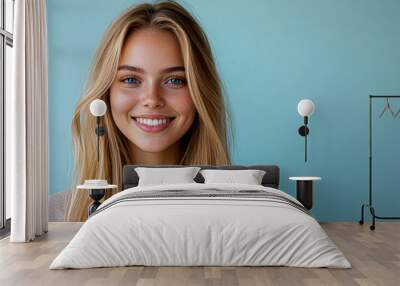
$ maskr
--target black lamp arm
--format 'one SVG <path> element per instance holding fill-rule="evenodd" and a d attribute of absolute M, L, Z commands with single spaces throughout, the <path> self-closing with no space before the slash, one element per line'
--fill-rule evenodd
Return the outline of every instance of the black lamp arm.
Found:
<path fill-rule="evenodd" d="M 97 136 L 97 159 L 99 163 L 99 141 L 101 135 L 102 137 L 105 133 L 105 128 L 101 126 L 100 125 L 100 120 L 101 120 L 100 116 L 97 116 L 96 119 L 96 127 L 95 132 Z"/>
<path fill-rule="evenodd" d="M 305 137 L 305 162 L 307 162 L 307 136 L 309 133 L 309 128 L 307 127 L 308 123 L 308 116 L 304 116 L 304 125 L 301 126 L 298 131 L 301 136 Z"/>
<path fill-rule="evenodd" d="M 301 126 L 298 131 L 300 135 L 304 137 L 305 135 L 306 137 L 309 133 L 309 130 L 307 126 L 308 124 L 308 118 L 306 115 L 304 118 L 304 125 Z"/>
<path fill-rule="evenodd" d="M 97 126 L 95 130 L 96 135 L 101 136 L 103 136 L 105 133 L 105 128 L 101 126 L 100 127 L 100 122 L 101 118 L 98 116 L 96 118 L 96 124 Z"/>

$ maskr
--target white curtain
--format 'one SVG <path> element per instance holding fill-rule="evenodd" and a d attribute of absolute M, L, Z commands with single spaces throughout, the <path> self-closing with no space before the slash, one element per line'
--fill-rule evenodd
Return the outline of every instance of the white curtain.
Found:
<path fill-rule="evenodd" d="M 7 152 L 6 163 L 9 168 L 9 185 L 11 189 L 11 231 L 10 242 L 26 242 L 30 241 L 46 232 L 48 228 L 48 84 L 46 4 L 45 0 L 16 0 L 15 4 L 14 35 L 14 45 L 13 49 L 14 55 L 13 92 L 9 104 L 10 108 L 6 111 L 7 133 L 6 148 Z"/>

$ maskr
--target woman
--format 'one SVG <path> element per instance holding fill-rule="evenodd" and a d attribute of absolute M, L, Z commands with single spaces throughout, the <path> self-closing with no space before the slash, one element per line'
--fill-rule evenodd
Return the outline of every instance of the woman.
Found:
<path fill-rule="evenodd" d="M 78 104 L 73 117 L 72 127 L 75 156 L 75 183 L 80 183 L 87 179 L 104 178 L 121 188 L 122 170 L 124 164 L 171 164 L 194 165 L 200 164 L 223 165 L 230 163 L 228 147 L 227 114 L 222 93 L 221 85 L 207 38 L 200 26 L 183 7 L 172 1 L 153 4 L 142 4 L 129 9 L 115 20 L 104 35 L 91 68 L 85 94 Z M 88 113 L 90 103 L 97 98 L 104 100 L 109 110 L 104 117 L 104 125 L 107 131 L 101 143 L 100 169 L 96 163 L 95 118 Z M 66 219 L 70 221 L 84 221 L 87 217 L 87 207 L 90 201 L 86 192 L 74 191 L 69 199 L 66 210 Z"/>

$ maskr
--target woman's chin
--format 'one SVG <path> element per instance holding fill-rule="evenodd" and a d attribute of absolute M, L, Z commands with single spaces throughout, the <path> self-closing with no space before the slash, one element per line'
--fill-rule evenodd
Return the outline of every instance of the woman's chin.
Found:
<path fill-rule="evenodd" d="M 168 150 L 171 145 L 168 145 L 164 142 L 161 144 L 148 143 L 150 142 L 146 143 L 140 144 L 135 144 L 140 150 L 144 152 L 155 153 L 160 153 Z"/>

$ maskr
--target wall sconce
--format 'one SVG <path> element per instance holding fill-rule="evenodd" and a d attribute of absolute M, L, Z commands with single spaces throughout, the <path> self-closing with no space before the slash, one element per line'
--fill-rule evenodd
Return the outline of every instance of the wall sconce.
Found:
<path fill-rule="evenodd" d="M 89 195 L 93 201 L 88 208 L 88 216 L 95 212 L 98 207 L 101 203 L 100 201 L 104 196 L 107 189 L 111 189 L 119 187 L 116 185 L 112 185 L 108 184 L 107 180 L 101 179 L 95 179 L 85 180 L 84 184 L 76 187 L 79 189 L 85 189 L 89 190 Z M 92 115 L 96 117 L 96 126 L 95 131 L 97 138 L 97 150 L 98 170 L 100 170 L 99 157 L 99 138 L 105 134 L 106 130 L 100 124 L 101 117 L 105 114 L 107 110 L 107 106 L 104 101 L 99 99 L 94 99 L 90 104 L 90 111 Z"/>
<path fill-rule="evenodd" d="M 309 133 L 309 128 L 307 127 L 308 123 L 308 117 L 312 115 L 315 109 L 315 105 L 314 104 L 311 100 L 307 99 L 302 99 L 298 104 L 297 109 L 299 114 L 304 117 L 304 125 L 300 127 L 298 131 L 300 135 L 304 137 L 305 139 L 305 162 L 307 162 L 307 137 Z"/>
<path fill-rule="evenodd" d="M 96 99 L 91 102 L 90 107 L 90 111 L 93 116 L 96 116 L 96 127 L 95 132 L 97 136 L 97 158 L 99 163 L 99 138 L 105 134 L 105 128 L 101 126 L 100 125 L 100 117 L 102 116 L 106 113 L 107 109 L 107 105 L 106 104 L 103 100 L 99 99 Z"/>

